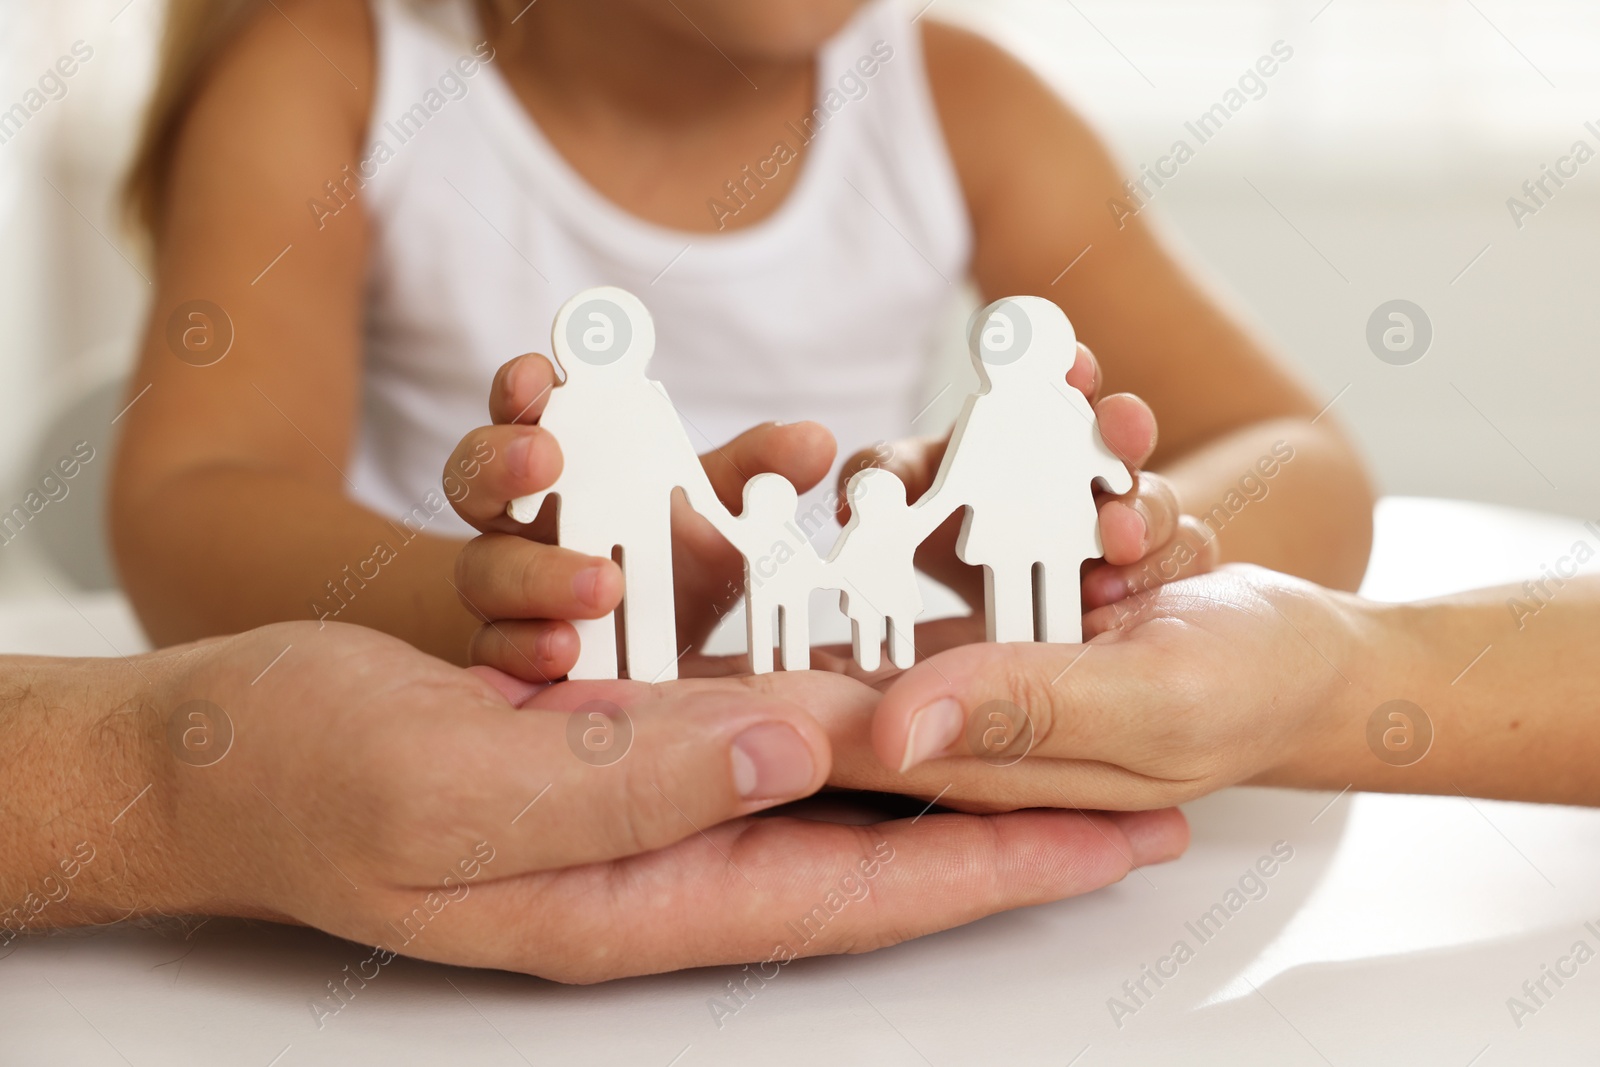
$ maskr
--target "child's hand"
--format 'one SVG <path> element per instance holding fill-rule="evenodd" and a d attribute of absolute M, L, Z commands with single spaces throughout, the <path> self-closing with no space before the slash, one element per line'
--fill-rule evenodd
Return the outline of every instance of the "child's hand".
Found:
<path fill-rule="evenodd" d="M 559 442 L 538 424 L 552 389 L 559 387 L 551 363 L 536 353 L 506 363 L 494 377 L 489 404 L 492 425 L 478 428 L 461 439 L 445 472 L 480 468 L 469 492 L 451 501 L 459 515 L 480 532 L 459 554 L 454 581 L 463 602 L 486 622 L 473 639 L 469 660 L 535 682 L 558 679 L 572 667 L 578 654 L 578 636 L 567 620 L 603 617 L 619 605 L 623 591 L 622 571 L 613 561 L 555 546 L 556 529 L 549 509 L 533 525 L 520 524 L 505 514 L 509 500 L 550 488 L 563 469 Z M 679 643 L 698 645 L 742 591 L 743 559 L 678 493 L 673 502 L 674 573 Z M 808 423 L 760 425 L 701 458 L 708 477 L 723 504 L 737 514 L 746 479 L 765 472 L 781 473 L 802 492 L 816 485 L 832 465 L 835 446 L 826 428 Z"/>
<path fill-rule="evenodd" d="M 1134 489 L 1121 496 L 1097 493 L 1104 560 L 1091 563 L 1084 576 L 1082 594 L 1085 611 L 1122 599 L 1131 593 L 1215 568 L 1218 550 L 1198 519 L 1183 513 L 1172 486 L 1160 476 L 1138 469 L 1156 449 L 1157 429 L 1154 414 L 1143 400 L 1130 394 L 1117 394 L 1097 400 L 1101 382 L 1100 367 L 1087 347 L 1079 343 L 1075 363 L 1066 376 L 1067 384 L 1083 393 L 1094 406 L 1101 433 L 1108 446 L 1134 470 Z M 949 443 L 949 433 L 939 437 L 909 439 L 858 453 L 845 463 L 840 475 L 841 501 L 848 478 L 861 469 L 878 465 L 895 472 L 906 485 L 908 499 L 915 501 L 930 488 Z M 981 572 L 960 562 L 954 550 L 965 512 L 962 508 L 925 542 L 916 555 L 919 568 L 959 592 L 975 610 L 981 610 L 984 600 Z M 847 507 L 841 503 L 841 521 L 849 516 Z"/>

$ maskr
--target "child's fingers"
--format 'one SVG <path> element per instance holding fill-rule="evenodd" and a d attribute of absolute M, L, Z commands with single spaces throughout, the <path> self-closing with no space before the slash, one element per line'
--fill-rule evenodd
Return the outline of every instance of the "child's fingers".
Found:
<path fill-rule="evenodd" d="M 1143 466 L 1155 449 L 1158 435 L 1156 420 L 1153 412 L 1145 401 L 1131 394 L 1121 393 L 1107 397 L 1094 406 L 1101 436 L 1112 452 L 1131 466 L 1137 468 Z"/>
<path fill-rule="evenodd" d="M 469 661 L 476 666 L 491 667 L 528 683 L 550 682 L 565 675 L 576 663 L 580 646 L 578 634 L 569 622 L 558 620 L 530 620 L 504 619 L 487 623 L 474 634 L 469 649 Z M 497 685 L 510 700 L 514 694 Z M 530 694 L 525 692 L 514 703 L 519 703 Z"/>
<path fill-rule="evenodd" d="M 457 556 L 455 582 L 463 603 L 485 620 L 598 618 L 615 609 L 622 596 L 622 570 L 611 560 L 589 556 L 556 546 L 541 544 L 512 534 L 490 533 L 471 540 Z"/>
<path fill-rule="evenodd" d="M 1180 510 L 1175 491 L 1163 477 L 1147 472 L 1140 472 L 1135 478 L 1134 490 L 1126 494 L 1107 499 L 1099 505 L 1099 518 L 1104 560 L 1112 565 L 1124 565 L 1139 562 L 1154 548 L 1168 542 L 1176 531 Z"/>
<path fill-rule="evenodd" d="M 1172 534 L 1167 540 L 1158 543 L 1141 559 L 1126 565 L 1103 565 L 1092 569 L 1085 575 L 1082 589 L 1083 607 L 1087 611 L 1120 601 L 1137 592 L 1215 569 L 1220 563 L 1220 552 L 1216 540 L 1199 520 L 1192 516 L 1182 515 L 1177 518 Z"/>
<path fill-rule="evenodd" d="M 505 515 L 506 505 L 513 499 L 549 488 L 561 473 L 564 458 L 553 435 L 538 426 L 498 425 L 476 428 L 460 441 L 445 467 L 444 488 L 458 516 L 481 531 L 509 529 L 515 527 Z"/>
<path fill-rule="evenodd" d="M 466 669 L 467 673 L 472 675 L 487 683 L 514 708 L 519 708 L 541 690 L 545 684 L 541 681 L 530 681 L 510 674 L 492 666 L 475 663 L 471 663 Z"/>
<path fill-rule="evenodd" d="M 551 392 L 558 384 L 553 365 L 545 356 L 531 352 L 505 363 L 496 373 L 490 390 L 489 411 L 491 422 L 498 424 L 522 423 L 529 424 L 536 422 L 545 408 Z"/>
<path fill-rule="evenodd" d="M 1077 346 L 1074 364 L 1067 374 L 1066 379 L 1068 384 L 1082 392 L 1092 404 L 1099 392 L 1102 382 L 1102 372 L 1097 360 L 1088 347 L 1080 342 Z"/>
<path fill-rule="evenodd" d="M 712 487 L 725 506 L 737 514 L 741 510 L 744 484 L 760 473 L 775 473 L 787 478 L 800 493 L 812 489 L 826 474 L 835 459 L 836 444 L 831 433 L 821 424 L 809 421 L 796 423 L 765 423 L 742 433 L 732 441 L 701 456 L 701 461 Z"/>

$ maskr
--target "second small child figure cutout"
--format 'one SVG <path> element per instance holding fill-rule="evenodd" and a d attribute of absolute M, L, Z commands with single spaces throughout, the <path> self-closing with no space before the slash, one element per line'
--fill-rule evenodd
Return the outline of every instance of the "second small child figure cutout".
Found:
<path fill-rule="evenodd" d="M 1080 567 L 1103 554 L 1093 487 L 1119 495 L 1132 489 L 1132 474 L 1104 443 L 1088 400 L 1065 382 L 1076 355 L 1076 336 L 1065 314 L 1050 301 L 1025 295 L 995 302 L 977 314 L 968 344 L 982 387 L 965 402 L 931 489 L 913 504 L 892 471 L 860 470 L 845 487 L 852 515 L 826 559 L 792 533 L 798 493 L 781 475 L 760 473 L 746 484 L 740 516 L 730 514 L 715 495 L 662 385 L 644 376 L 655 342 L 654 324 L 640 300 L 623 290 L 606 286 L 581 292 L 560 309 L 552 333 L 552 349 L 566 380 L 552 392 L 541 422 L 561 442 L 565 469 L 550 490 L 513 501 L 507 509 L 513 520 L 532 522 L 547 495 L 558 497 L 557 537 L 560 545 L 607 558 L 619 549 L 624 578 L 623 616 L 624 660 L 630 677 L 651 682 L 675 678 L 677 660 L 669 504 L 675 488 L 744 556 L 747 632 L 753 673 L 771 672 L 775 635 L 785 671 L 809 667 L 808 601 L 813 590 L 837 590 L 853 631 L 853 655 L 863 670 L 877 670 L 885 637 L 890 661 L 902 670 L 914 662 L 913 626 L 924 605 L 913 560 L 916 549 L 952 512 L 967 509 L 956 550 L 962 561 L 984 567 L 988 641 L 1081 641 Z M 580 657 L 569 678 L 617 678 L 614 620 L 579 621 Z"/>

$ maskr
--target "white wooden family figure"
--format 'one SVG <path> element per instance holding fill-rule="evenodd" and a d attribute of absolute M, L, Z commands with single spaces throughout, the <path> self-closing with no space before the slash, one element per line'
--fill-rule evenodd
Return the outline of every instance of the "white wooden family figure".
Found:
<path fill-rule="evenodd" d="M 677 660 L 671 540 L 671 500 L 675 489 L 744 555 L 747 632 L 753 672 L 772 671 L 775 635 L 785 671 L 809 667 L 809 597 L 817 589 L 839 591 L 841 609 L 852 622 L 854 657 L 863 670 L 876 670 L 885 637 L 891 663 L 903 669 L 914 662 L 913 626 L 924 607 L 913 560 L 917 546 L 957 509 L 967 510 L 956 549 L 963 562 L 984 567 L 988 641 L 1081 641 L 1080 566 L 1102 554 L 1093 486 L 1118 494 L 1131 490 L 1133 476 L 1102 440 L 1090 403 L 1064 380 L 1076 356 L 1076 336 L 1064 313 L 1047 299 L 1021 296 L 998 301 L 976 315 L 969 345 L 982 385 L 961 410 L 935 482 L 918 502 L 908 502 L 904 485 L 891 471 L 870 468 L 853 475 L 846 488 L 852 515 L 825 560 L 795 531 L 796 489 L 779 474 L 761 473 L 746 483 L 740 515 L 733 516 L 718 499 L 663 387 L 644 375 L 656 341 L 653 322 L 640 300 L 622 289 L 603 287 L 584 291 L 562 306 L 554 323 L 551 346 L 566 379 L 552 394 L 540 423 L 562 444 L 564 471 L 548 490 L 512 501 L 507 512 L 518 522 L 532 522 L 548 495 L 558 498 L 557 541 L 566 548 L 620 560 L 624 578 L 622 661 L 613 618 L 576 621 L 581 648 L 573 679 L 615 678 L 624 664 L 630 677 L 651 682 L 675 678 Z"/>

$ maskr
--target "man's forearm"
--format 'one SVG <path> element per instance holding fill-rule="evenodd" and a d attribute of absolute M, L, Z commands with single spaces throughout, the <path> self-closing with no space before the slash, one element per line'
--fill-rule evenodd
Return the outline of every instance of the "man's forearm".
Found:
<path fill-rule="evenodd" d="M 442 490 L 419 502 L 410 516 L 393 522 L 351 501 L 338 488 L 317 486 L 287 474 L 229 468 L 189 473 L 148 495 L 126 519 L 118 544 L 125 586 L 153 640 L 162 644 L 239 631 L 272 622 L 301 620 L 349 622 L 388 632 L 440 658 L 463 664 L 478 621 L 461 603 L 452 581 L 454 562 L 462 542 L 433 533 L 428 527 L 451 510 Z"/>
<path fill-rule="evenodd" d="M 1209 536 L 1217 539 L 1223 561 L 1254 563 L 1340 589 L 1355 590 L 1365 570 L 1371 544 L 1373 496 L 1360 464 L 1342 435 L 1329 425 L 1298 419 L 1284 419 L 1249 426 L 1199 447 L 1157 471 L 1172 482 L 1184 513 L 1198 517 Z M 1160 569 L 1162 560 L 1149 560 L 1145 565 Z"/>
<path fill-rule="evenodd" d="M 160 709 L 166 657 L 157 655 L 119 661 L 0 657 L 0 957 L 25 933 L 163 912 L 182 906 L 171 870 L 176 850 L 165 838 L 160 813 L 170 761 L 160 760 L 164 721 Z"/>

